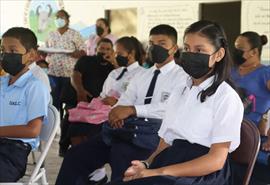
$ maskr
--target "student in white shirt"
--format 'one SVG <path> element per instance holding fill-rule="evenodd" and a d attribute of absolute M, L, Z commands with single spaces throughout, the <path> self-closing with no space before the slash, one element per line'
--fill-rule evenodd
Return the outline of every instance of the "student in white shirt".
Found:
<path fill-rule="evenodd" d="M 177 33 L 175 29 L 168 25 L 159 25 L 151 29 L 149 38 L 151 46 L 150 51 L 152 60 L 156 63 L 153 67 L 143 72 L 138 73 L 130 82 L 126 91 L 121 96 L 115 107 L 109 114 L 109 121 L 111 128 L 118 128 L 125 127 L 128 119 L 131 123 L 140 120 L 146 126 L 154 121 L 159 127 L 164 114 L 166 101 L 170 95 L 175 90 L 179 90 L 185 81 L 186 73 L 173 61 L 173 56 L 177 49 Z M 144 141 L 140 146 L 125 140 L 123 135 L 117 134 L 112 139 L 110 143 L 104 138 L 108 136 L 105 131 L 103 126 L 103 137 L 100 135 L 69 150 L 65 156 L 63 163 L 57 178 L 56 185 L 65 184 L 79 184 L 87 178 L 88 174 L 107 163 L 109 163 L 112 169 L 112 180 L 123 178 L 124 172 L 132 160 L 137 158 L 141 159 L 145 159 L 150 156 L 157 146 L 159 141 L 157 131 L 153 131 L 152 133 L 145 137 Z M 149 146 L 142 147 L 142 145 L 149 142 Z M 136 137 L 136 134 L 127 136 Z M 106 125 L 109 127 L 107 122 L 103 124 Z M 144 134 L 140 133 L 139 138 Z M 153 142 L 149 141 L 150 137 Z"/>
<path fill-rule="evenodd" d="M 240 129 L 243 116 L 243 105 L 238 95 L 232 87 L 226 82 L 229 78 L 230 72 L 230 54 L 223 28 L 216 23 L 209 21 L 199 21 L 190 25 L 186 30 L 184 34 L 184 50 L 181 56 L 181 64 L 183 68 L 190 76 L 187 80 L 185 86 L 179 91 L 173 93 L 168 102 L 165 117 L 158 134 L 161 138 L 159 146 L 148 160 L 150 164 L 149 170 L 146 168 L 147 164 L 137 160 L 132 162 L 132 165 L 126 170 L 123 182 L 108 183 L 110 184 L 125 185 L 185 185 L 189 184 L 196 185 L 222 185 L 229 184 L 230 168 L 227 158 L 229 153 L 235 150 L 240 145 Z"/>
<path fill-rule="evenodd" d="M 121 94 L 126 91 L 128 85 L 131 80 L 135 75 L 137 73 L 145 70 L 143 67 L 139 65 L 142 61 L 144 57 L 145 51 L 144 51 L 141 43 L 134 37 L 122 37 L 116 41 L 115 46 L 115 51 L 116 57 L 111 60 L 116 60 L 117 65 L 120 67 L 111 71 L 104 83 L 102 93 L 101 91 L 100 96 L 106 105 L 114 106 L 117 102 Z M 70 139 L 73 146 L 82 142 L 83 140 L 90 139 L 101 131 L 102 124 L 96 125 L 97 124 L 81 123 L 74 124 L 70 124 L 69 133 L 71 137 Z M 105 167 L 97 170 L 90 174 L 90 181 L 94 182 L 106 177 L 106 172 Z"/>

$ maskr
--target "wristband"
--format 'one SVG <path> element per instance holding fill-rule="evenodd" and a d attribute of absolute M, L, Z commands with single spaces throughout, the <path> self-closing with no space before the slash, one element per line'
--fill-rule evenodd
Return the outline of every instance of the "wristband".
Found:
<path fill-rule="evenodd" d="M 146 161 L 141 161 L 142 165 L 143 163 L 145 167 L 147 169 L 149 169 L 149 163 Z"/>

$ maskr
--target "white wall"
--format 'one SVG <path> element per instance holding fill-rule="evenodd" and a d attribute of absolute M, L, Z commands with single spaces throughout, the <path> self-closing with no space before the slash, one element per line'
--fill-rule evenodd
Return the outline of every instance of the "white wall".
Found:
<path fill-rule="evenodd" d="M 71 24 L 80 24 L 87 26 L 95 24 L 96 19 L 104 16 L 104 10 L 109 9 L 131 8 L 134 7 L 138 8 L 138 16 L 137 35 L 140 40 L 147 40 L 149 29 L 156 23 L 169 23 L 176 27 L 179 33 L 179 42 L 181 42 L 181 37 L 185 27 L 192 22 L 198 20 L 199 16 L 199 3 L 225 2 L 238 1 L 236 0 L 194 0 L 190 1 L 186 0 L 157 1 L 143 0 L 132 1 L 126 0 L 117 1 L 101 0 L 96 1 L 90 0 L 54 0 L 58 2 L 62 1 L 66 10 L 71 14 Z M 256 31 L 260 34 L 266 34 L 270 40 L 270 19 L 269 0 L 242 0 L 242 15 L 241 22 L 242 20 L 241 29 L 242 31 L 251 30 Z M 26 5 L 32 0 L 0 0 L 0 34 L 4 32 L 9 28 L 15 26 L 27 26 Z M 270 60 L 270 45 L 268 44 L 263 51 L 263 60 Z M 151 18 L 154 14 L 158 17 L 155 19 Z M 42 0 L 46 2 L 50 0 Z"/>

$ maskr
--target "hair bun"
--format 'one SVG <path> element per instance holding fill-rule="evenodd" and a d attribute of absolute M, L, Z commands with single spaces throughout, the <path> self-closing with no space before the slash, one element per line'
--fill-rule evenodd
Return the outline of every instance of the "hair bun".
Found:
<path fill-rule="evenodd" d="M 260 36 L 261 42 L 262 45 L 266 45 L 268 41 L 268 39 L 266 35 L 262 35 Z"/>

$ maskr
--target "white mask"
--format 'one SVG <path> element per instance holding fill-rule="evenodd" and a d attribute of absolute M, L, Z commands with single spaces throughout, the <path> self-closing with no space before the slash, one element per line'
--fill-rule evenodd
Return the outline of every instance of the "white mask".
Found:
<path fill-rule="evenodd" d="M 61 28 L 65 26 L 66 25 L 66 21 L 65 20 L 61 18 L 57 18 L 55 21 L 55 24 L 57 28 Z"/>

